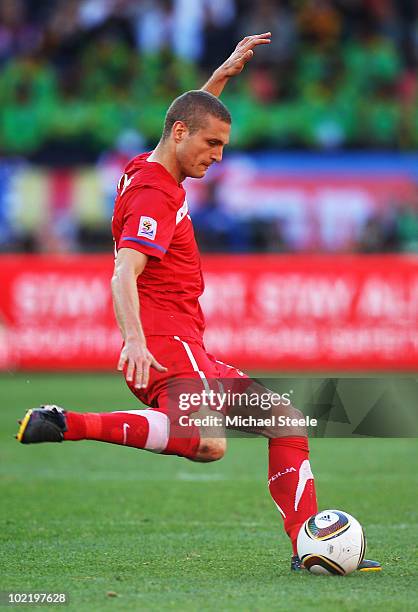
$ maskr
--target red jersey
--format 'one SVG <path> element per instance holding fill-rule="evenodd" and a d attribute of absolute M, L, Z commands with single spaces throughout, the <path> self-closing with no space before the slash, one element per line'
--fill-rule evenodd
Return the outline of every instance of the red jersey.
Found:
<path fill-rule="evenodd" d="M 204 287 L 200 259 L 186 198 L 185 190 L 161 164 L 147 161 L 150 152 L 138 156 L 129 162 L 119 182 L 112 223 L 112 231 L 116 249 L 129 248 L 145 253 L 149 258 L 142 274 L 138 277 L 137 284 L 140 303 L 140 317 L 146 335 L 176 335 L 202 339 L 204 327 L 204 317 L 198 301 Z"/>

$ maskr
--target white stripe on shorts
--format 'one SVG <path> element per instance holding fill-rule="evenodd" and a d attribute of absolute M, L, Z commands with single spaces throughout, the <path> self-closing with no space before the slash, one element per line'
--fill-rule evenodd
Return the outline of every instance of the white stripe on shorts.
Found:
<path fill-rule="evenodd" d="M 210 390 L 210 387 L 204 372 L 200 370 L 196 360 L 188 343 L 183 340 L 178 336 L 174 336 L 174 340 L 175 339 L 182 343 L 185 349 L 191 363 L 194 371 L 198 373 L 202 381 L 203 385 L 205 389 L 209 394 Z"/>

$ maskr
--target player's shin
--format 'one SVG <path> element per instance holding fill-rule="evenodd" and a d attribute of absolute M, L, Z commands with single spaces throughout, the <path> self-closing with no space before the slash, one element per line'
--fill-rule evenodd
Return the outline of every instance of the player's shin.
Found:
<path fill-rule="evenodd" d="M 291 540 L 294 554 L 296 554 L 296 540 L 301 525 L 309 517 L 317 512 L 317 504 L 314 480 L 309 461 L 309 451 L 308 438 L 304 436 L 290 436 L 278 438 L 270 438 L 269 443 L 269 478 L 268 482 L 270 493 L 279 511 L 283 518 L 285 530 Z"/>
<path fill-rule="evenodd" d="M 88 439 L 132 447 L 162 454 L 177 455 L 191 459 L 195 458 L 200 442 L 199 429 L 193 425 L 182 428 L 182 437 L 173 436 L 171 432 L 173 426 L 165 413 L 154 410 L 135 410 L 106 413 L 87 413 L 65 412 L 67 430 L 64 434 L 64 440 L 77 440 Z"/>

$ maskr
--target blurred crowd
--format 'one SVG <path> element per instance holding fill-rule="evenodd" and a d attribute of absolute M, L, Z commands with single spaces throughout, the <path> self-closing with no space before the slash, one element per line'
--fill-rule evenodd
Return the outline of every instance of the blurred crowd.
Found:
<path fill-rule="evenodd" d="M 189 208 L 199 246 L 203 252 L 314 253 L 370 253 L 393 252 L 418 253 L 418 155 L 408 155 L 404 163 L 396 154 L 377 155 L 369 152 L 366 158 L 358 154 L 332 156 L 333 161 L 338 160 L 339 169 L 330 167 L 324 154 L 305 154 L 304 163 L 299 155 L 264 153 L 262 162 L 253 152 L 229 157 L 219 167 L 212 168 L 204 181 L 186 180 L 186 186 Z M 103 155 L 96 166 L 73 168 L 42 168 L 27 164 L 0 163 L 0 252 L 109 252 L 113 249 L 110 224 L 113 208 L 115 187 L 124 165 L 134 152 L 120 149 Z M 125 147 L 137 143 L 126 138 Z M 263 165 L 269 158 L 267 171 Z"/>
<path fill-rule="evenodd" d="M 36 0 L 0 0 L 0 154 L 29 156 L 39 163 L 76 163 L 95 160 L 103 149 L 110 148 L 126 130 L 134 131 L 148 147 L 158 140 L 164 113 L 171 99 L 184 90 L 200 87 L 212 70 L 229 54 L 238 40 L 249 33 L 272 31 L 272 46 L 260 49 L 242 76 L 229 85 L 223 100 L 231 107 L 234 123 L 232 146 L 250 148 L 266 147 L 331 149 L 353 147 L 412 149 L 418 146 L 418 2 L 414 0 L 232 0 Z"/>
<path fill-rule="evenodd" d="M 418 148 L 418 0 L 207 0 L 0 0 L 0 250 L 99 250 L 110 246 L 109 220 L 116 181 L 126 161 L 136 153 L 153 147 L 159 138 L 165 110 L 175 96 L 186 90 L 200 87 L 243 35 L 272 31 L 272 44 L 258 50 L 242 75 L 229 83 L 223 97 L 233 116 L 231 148 L 251 150 L 267 149 L 332 151 L 366 149 L 412 151 Z M 275 252 L 299 250 L 289 237 L 286 221 L 276 214 L 269 222 L 259 217 L 235 218 L 223 204 L 221 191 L 209 182 L 201 205 L 193 214 L 200 246 L 206 251 Z M 418 196 L 388 204 L 387 209 L 368 216 L 346 243 L 328 249 L 367 252 L 418 250 Z M 78 189 L 90 180 L 83 175 L 75 181 L 67 169 L 86 166 L 95 167 L 106 195 L 100 202 L 87 194 L 85 209 Z M 21 204 L 17 195 L 23 160 L 29 160 Z M 49 178 L 32 174 L 31 168 L 54 170 Z M 329 248 L 319 241 L 310 243 L 308 251 Z M 53 212 L 43 219 L 44 206 Z"/>
<path fill-rule="evenodd" d="M 400 198 L 373 212 L 358 211 L 347 216 L 344 221 L 351 226 L 342 231 L 334 217 L 332 223 L 333 227 L 327 231 L 327 220 L 319 218 L 315 215 L 305 215 L 299 228 L 303 238 L 295 239 L 289 219 L 285 215 L 273 214 L 242 217 L 230 213 L 225 208 L 215 183 L 209 183 L 204 205 L 193 214 L 193 222 L 198 243 L 204 252 L 237 252 L 281 253 L 290 252 L 313 253 L 319 252 L 338 253 L 384 253 L 395 252 L 414 253 L 418 252 L 418 189 L 407 199 Z"/>

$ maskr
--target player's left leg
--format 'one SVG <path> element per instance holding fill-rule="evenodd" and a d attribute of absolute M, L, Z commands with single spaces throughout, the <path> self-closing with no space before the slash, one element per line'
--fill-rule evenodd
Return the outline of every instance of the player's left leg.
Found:
<path fill-rule="evenodd" d="M 269 450 L 269 459 L 268 480 L 269 490 L 278 510 L 282 516 L 285 530 L 292 542 L 293 554 L 291 561 L 291 570 L 303 570 L 297 551 L 297 537 L 301 526 L 307 518 L 317 513 L 317 501 L 314 480 L 309 460 L 309 448 L 307 432 L 304 426 L 289 426 L 265 425 L 267 426 L 244 428 L 236 428 L 268 438 Z M 290 404 L 289 406 L 273 406 L 272 411 L 277 425 L 277 416 L 289 417 L 289 422 L 294 420 L 303 422 L 304 415 Z M 248 385 L 244 384 L 246 395 L 250 397 L 258 396 L 260 398 L 271 392 L 252 380 Z M 363 572 L 378 571 L 382 570 L 380 562 L 363 559 L 357 569 Z M 237 381 L 246 375 L 225 364 L 221 364 L 223 376 L 235 378 Z"/>
<path fill-rule="evenodd" d="M 285 530 L 292 543 L 293 554 L 297 555 L 297 536 L 300 528 L 305 520 L 317 512 L 317 502 L 314 479 L 309 459 L 309 445 L 306 428 L 300 426 L 268 427 L 261 427 L 243 428 L 238 426 L 233 428 L 257 434 L 268 438 L 268 451 L 269 455 L 268 476 L 269 491 L 277 508 L 283 519 Z M 240 391 L 244 389 L 247 397 L 261 397 L 266 395 L 267 389 L 231 366 L 217 361 L 226 388 L 228 379 L 236 382 Z M 278 415 L 299 420 L 303 418 L 303 414 L 291 405 L 274 407 L 276 420 Z"/>
<path fill-rule="evenodd" d="M 274 416 L 275 424 L 266 426 L 261 426 L 257 432 L 268 439 L 269 455 L 268 482 L 269 490 L 274 502 L 284 521 L 284 528 L 291 541 L 294 555 L 297 555 L 297 537 L 301 526 L 307 518 L 317 513 L 318 509 L 314 478 L 309 459 L 309 442 L 306 428 L 302 425 L 291 425 L 277 426 L 279 416 L 287 418 L 289 423 L 296 423 L 303 422 L 304 414 L 290 404 L 286 405 L 273 406 L 270 412 Z M 266 389 L 254 381 L 247 392 L 261 396 L 266 394 Z"/>

